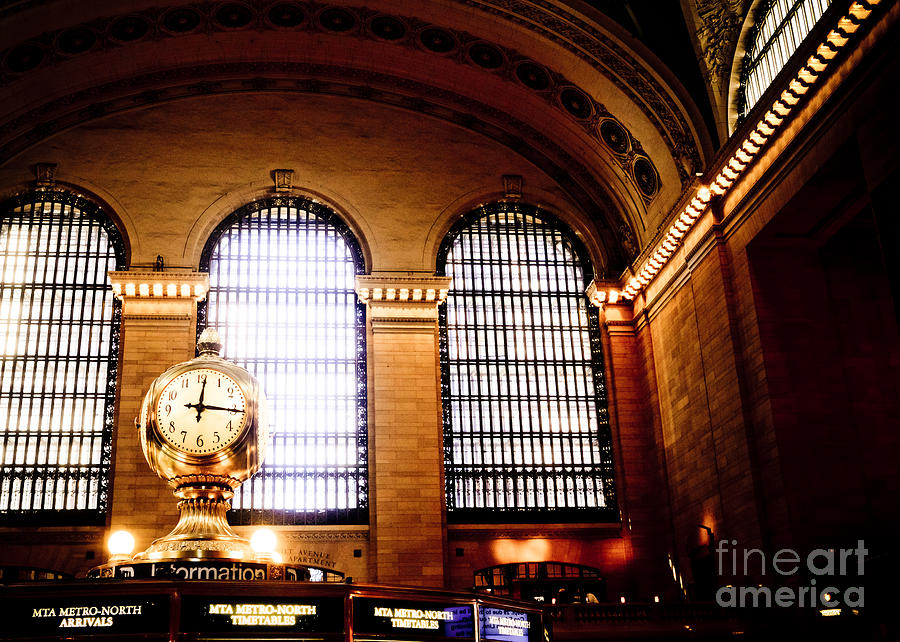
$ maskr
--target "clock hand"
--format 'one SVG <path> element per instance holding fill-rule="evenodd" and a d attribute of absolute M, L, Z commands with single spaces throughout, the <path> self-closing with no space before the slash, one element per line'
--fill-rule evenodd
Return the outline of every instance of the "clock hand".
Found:
<path fill-rule="evenodd" d="M 200 422 L 200 416 L 203 410 L 207 409 L 208 407 L 201 403 L 199 404 L 186 403 L 184 406 L 190 408 L 197 408 L 197 421 Z"/>
<path fill-rule="evenodd" d="M 240 413 L 245 411 L 235 408 L 229 408 L 212 405 L 207 405 L 203 408 L 208 409 L 227 411 L 233 413 Z"/>
<path fill-rule="evenodd" d="M 199 398 L 198 405 L 202 407 L 203 405 L 203 401 L 205 393 L 205 387 L 207 382 L 205 376 L 202 381 L 201 393 Z M 198 408 L 198 415 L 197 419 L 199 423 L 200 417 L 201 412 L 202 414 L 202 408 Z"/>
<path fill-rule="evenodd" d="M 196 420 L 199 424 L 203 410 L 207 408 L 203 403 L 205 392 L 206 381 L 205 377 L 202 381 L 201 393 L 197 404 L 184 404 L 190 408 L 196 408 L 197 412 Z"/>

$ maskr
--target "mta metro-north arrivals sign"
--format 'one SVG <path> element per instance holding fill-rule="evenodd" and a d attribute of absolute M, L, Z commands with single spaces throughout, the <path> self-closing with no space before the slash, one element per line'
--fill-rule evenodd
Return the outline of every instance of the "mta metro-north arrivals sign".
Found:
<path fill-rule="evenodd" d="M 120 597 L 72 598 L 54 598 L 17 600 L 9 600 L 4 606 L 6 620 L 2 637 L 9 634 L 13 637 L 68 637 L 136 633 L 163 633 L 169 631 L 169 595 L 146 596 L 124 595 Z"/>

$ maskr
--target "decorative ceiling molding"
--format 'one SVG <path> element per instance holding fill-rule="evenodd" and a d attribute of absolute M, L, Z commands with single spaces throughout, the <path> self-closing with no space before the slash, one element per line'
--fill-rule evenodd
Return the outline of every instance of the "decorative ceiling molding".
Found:
<path fill-rule="evenodd" d="M 506 19 L 560 45 L 586 62 L 617 86 L 648 118 L 660 134 L 675 159 L 683 187 L 697 173 L 704 169 L 700 146 L 680 107 L 666 89 L 642 63 L 634 57 L 618 42 L 562 5 L 548 0 L 455 0 L 460 3 Z"/>
<path fill-rule="evenodd" d="M 503 144 L 530 161 L 558 182 L 593 219 L 608 260 L 608 272 L 614 273 L 632 259 L 637 250 L 632 231 L 595 172 L 563 148 L 558 141 L 527 123 L 476 99 L 410 79 L 363 69 L 300 63 L 221 63 L 187 68 L 171 69 L 122 79 L 56 98 L 0 125 L 0 164 L 42 140 L 83 123 L 154 104 L 202 95 L 271 92 L 335 95 L 362 99 L 418 112 L 462 126 Z"/>
<path fill-rule="evenodd" d="M 650 202 L 658 195 L 660 186 L 659 173 L 639 141 L 600 103 L 561 74 L 507 47 L 478 38 L 464 31 L 445 28 L 411 17 L 388 15 L 357 7 L 326 7 L 305 1 L 283 2 L 268 7 L 258 1 L 252 4 L 195 4 L 156 9 L 96 19 L 89 22 L 43 33 L 0 52 L 0 85 L 8 85 L 30 72 L 57 65 L 89 52 L 118 49 L 135 43 L 160 40 L 209 31 L 232 32 L 245 30 L 298 31 L 345 34 L 431 53 L 494 75 L 529 89 L 549 106 L 566 114 L 594 140 L 613 153 L 610 157 L 643 201 Z M 610 146 L 600 129 L 601 124 L 613 123 L 621 131 L 624 148 L 621 152 Z"/>
<path fill-rule="evenodd" d="M 388 103 L 444 118 L 488 136 L 521 153 L 562 184 L 576 201 L 587 205 L 588 214 L 600 224 L 610 269 L 620 269 L 640 251 L 634 226 L 644 213 L 624 215 L 623 198 L 649 205 L 661 191 L 661 175 L 637 138 L 596 99 L 559 73 L 510 48 L 480 39 L 467 32 L 439 27 L 416 18 L 387 15 L 364 8 L 327 6 L 300 1 L 269 4 L 259 0 L 245 4 L 189 4 L 106 17 L 42 34 L 0 52 L 0 84 L 9 85 L 31 72 L 66 62 L 84 54 L 121 48 L 129 45 L 199 33 L 273 30 L 323 32 L 393 44 L 436 55 L 520 86 L 569 119 L 591 140 L 591 147 L 607 160 L 611 176 L 598 181 L 597 173 L 576 160 L 551 137 L 490 107 L 486 102 L 454 94 L 452 113 L 437 103 L 451 93 L 395 77 L 374 89 L 367 84 L 379 73 L 344 69 L 317 86 L 316 64 L 260 63 L 235 86 L 234 79 L 218 81 L 234 71 L 234 65 L 200 66 L 194 70 L 176 69 L 140 77 L 107 84 L 49 101 L 0 126 L 0 164 L 38 141 L 83 122 L 125 110 L 121 91 L 143 86 L 140 92 L 129 91 L 126 102 L 133 108 L 188 95 L 270 90 L 341 94 Z M 687 162 L 684 151 L 693 144 L 680 111 L 657 82 L 608 37 L 599 56 L 607 61 L 605 66 L 593 65 L 629 94 L 654 123 L 674 155 L 682 184 L 700 161 L 695 144 Z M 630 195 L 614 201 L 605 185 L 612 176 Z M 640 79 L 640 87 L 655 87 L 646 101 L 622 79 Z M 578 28 L 591 31 L 593 40 L 580 42 L 578 52 L 603 36 L 583 21 Z M 171 87 L 172 81 L 193 75 L 195 82 L 181 92 Z M 309 78 L 292 84 L 271 76 L 296 72 Z M 427 98 L 396 97 L 395 87 Z M 659 109 L 648 109 L 649 102 L 663 106 L 664 118 L 655 117 Z M 552 157 L 554 162 L 536 162 L 536 156 Z M 571 24 L 555 20 L 555 24 L 572 30 Z M 354 80 L 338 87 L 345 76 Z"/>
<path fill-rule="evenodd" d="M 720 91 L 723 87 L 727 90 L 728 82 L 731 74 L 733 59 L 744 20 L 750 4 L 749 0 L 692 0 L 697 19 L 696 34 L 705 67 L 706 78 L 716 91 Z"/>

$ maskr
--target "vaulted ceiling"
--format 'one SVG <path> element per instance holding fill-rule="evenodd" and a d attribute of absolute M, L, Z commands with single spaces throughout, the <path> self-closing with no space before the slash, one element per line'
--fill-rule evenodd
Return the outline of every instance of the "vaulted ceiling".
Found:
<path fill-rule="evenodd" d="M 38 144 L 69 131 L 185 100 L 236 94 L 330 96 L 333 104 L 386 106 L 445 121 L 509 149 L 547 175 L 594 226 L 609 274 L 623 269 L 657 231 L 686 185 L 703 169 L 711 151 L 712 115 L 684 22 L 665 27 L 681 13 L 668 2 L 663 10 L 648 10 L 645 3 L 593 3 L 514 0 L 370 1 L 326 5 L 302 0 L 205 3 L 157 0 L 73 2 L 32 0 L 0 5 L 0 169 L 16 164 L 14 160 Z"/>

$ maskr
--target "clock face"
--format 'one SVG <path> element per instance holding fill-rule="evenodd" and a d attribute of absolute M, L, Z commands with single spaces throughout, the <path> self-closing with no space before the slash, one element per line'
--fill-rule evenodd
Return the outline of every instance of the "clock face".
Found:
<path fill-rule="evenodd" d="M 177 451 L 192 455 L 210 455 L 221 451 L 234 442 L 241 433 L 247 418 L 247 408 L 244 393 L 234 379 L 214 369 L 202 368 L 188 371 L 177 376 L 163 389 L 158 401 L 156 411 L 159 431 L 164 440 Z"/>

